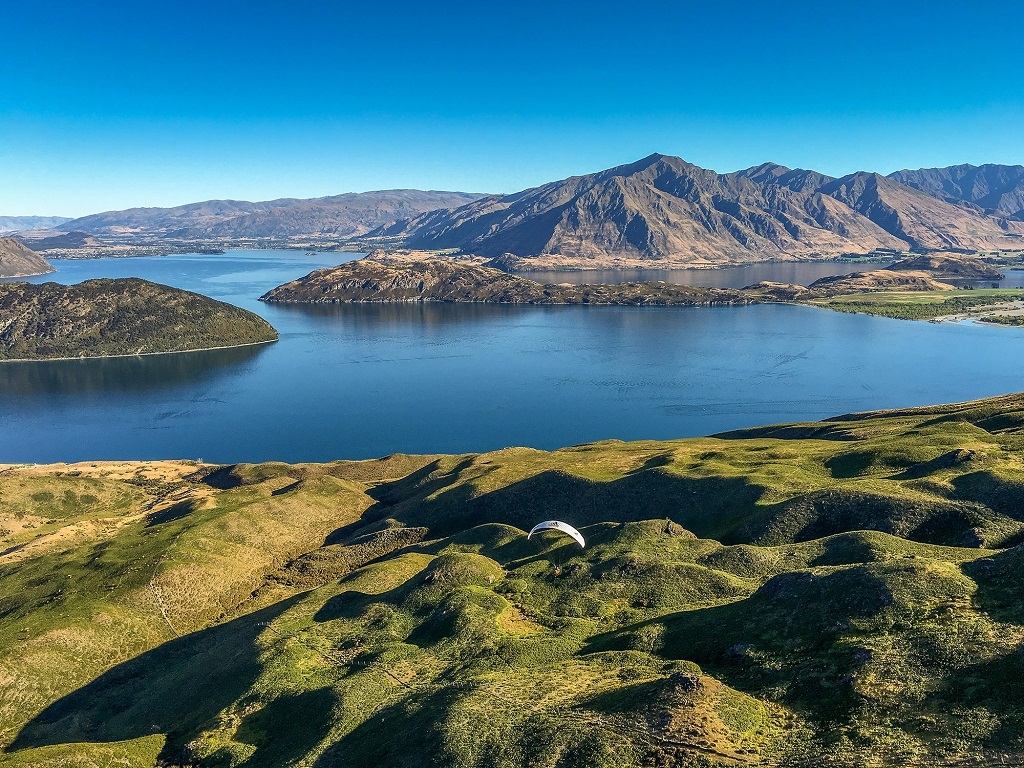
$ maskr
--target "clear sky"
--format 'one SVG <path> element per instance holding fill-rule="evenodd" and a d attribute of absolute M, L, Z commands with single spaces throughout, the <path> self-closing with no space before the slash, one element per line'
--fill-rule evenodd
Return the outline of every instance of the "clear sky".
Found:
<path fill-rule="evenodd" d="M 0 14 L 4 30 L 0 61 L 0 215 L 75 215 L 138 205 L 171 205 L 211 198 L 270 199 L 400 187 L 506 192 L 631 161 L 654 152 L 673 154 L 720 172 L 770 161 L 839 175 L 862 169 L 881 171 L 969 162 L 1024 163 L 1024 60 L 1020 45 L 1024 6 L 1019 0 L 804 2 L 493 1 L 445 2 L 285 0 L 61 1 L 9 2 Z"/>

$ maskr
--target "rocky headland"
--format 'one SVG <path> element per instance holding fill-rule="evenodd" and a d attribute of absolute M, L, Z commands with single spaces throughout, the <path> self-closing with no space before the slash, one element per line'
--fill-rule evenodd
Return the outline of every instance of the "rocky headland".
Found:
<path fill-rule="evenodd" d="M 56 270 L 40 255 L 26 246 L 17 239 L 9 237 L 0 238 L 0 278 L 25 277 L 50 273 Z"/>

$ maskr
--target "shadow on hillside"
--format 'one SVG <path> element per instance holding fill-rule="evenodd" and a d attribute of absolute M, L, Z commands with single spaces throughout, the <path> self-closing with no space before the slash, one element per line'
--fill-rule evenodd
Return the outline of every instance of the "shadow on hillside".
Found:
<path fill-rule="evenodd" d="M 928 704 L 940 712 L 947 713 L 960 708 L 982 707 L 1004 720 L 1001 726 L 989 739 L 994 742 L 1012 741 L 1019 743 L 1024 733 L 1024 714 L 1020 705 L 1024 698 L 1024 644 L 1017 642 L 1017 633 L 1008 630 L 1008 625 L 1024 626 L 1024 546 L 1017 546 L 994 555 L 963 563 L 961 570 L 978 585 L 973 598 L 974 606 L 1003 627 L 1000 631 L 1001 638 L 1014 644 L 1008 651 L 996 656 L 978 651 L 987 646 L 961 642 L 962 635 L 953 635 L 954 639 L 937 647 L 926 638 L 918 638 L 917 653 L 926 659 L 949 670 L 939 687 L 928 695 Z"/>
<path fill-rule="evenodd" d="M 849 426 L 825 421 L 820 423 L 802 424 L 784 424 L 750 428 L 717 433 L 710 436 L 718 439 L 731 440 L 764 439 L 805 440 L 811 439 L 847 442 L 854 442 L 860 439 L 852 433 Z"/>
<path fill-rule="evenodd" d="M 1021 702 L 1024 695 L 1024 644 L 1002 656 L 983 660 L 960 669 L 952 670 L 938 689 L 927 696 L 928 703 L 937 710 L 944 713 L 963 708 L 981 707 L 1003 720 L 1001 727 L 987 739 L 995 743 L 1011 741 L 1019 744 L 1024 726 L 1024 719 L 1021 715 Z"/>
<path fill-rule="evenodd" d="M 193 512 L 197 507 L 197 503 L 193 500 L 188 500 L 175 503 L 164 509 L 149 514 L 146 518 L 146 526 L 147 528 L 175 521 L 184 518 Z"/>
<path fill-rule="evenodd" d="M 366 510 L 359 526 L 390 517 L 408 526 L 428 526 L 432 536 L 446 536 L 467 528 L 488 523 L 500 523 L 527 530 L 541 520 L 560 519 L 580 527 L 602 522 L 627 522 L 668 518 L 702 537 L 718 537 L 758 511 L 755 506 L 764 489 L 741 478 L 687 478 L 654 467 L 607 482 L 593 481 L 556 470 L 544 471 L 493 491 L 479 494 L 472 483 L 454 484 L 461 466 L 420 486 L 413 476 L 374 490 L 378 503 Z M 437 468 L 432 465 L 419 470 L 420 481 Z"/>
<path fill-rule="evenodd" d="M 955 491 L 955 498 L 966 501 L 971 501 L 983 504 L 996 512 L 1024 522 L 1024 483 L 1018 480 L 1001 477 L 990 471 L 976 471 L 956 477 L 951 481 Z"/>
<path fill-rule="evenodd" d="M 361 616 L 368 606 L 373 603 L 384 603 L 390 605 L 397 605 L 417 586 L 423 582 L 422 575 L 418 574 L 421 578 L 414 576 L 402 584 L 392 589 L 379 593 L 373 594 L 355 590 L 347 590 L 331 597 L 317 610 L 313 617 L 314 621 L 320 623 L 342 618 L 353 619 Z"/>
<path fill-rule="evenodd" d="M 174 759 L 188 738 L 249 689 L 260 673 L 259 654 L 255 641 L 267 624 L 301 599 L 301 594 L 247 616 L 167 642 L 106 672 L 92 682 L 51 704 L 24 727 L 8 749 L 14 751 L 43 746 L 79 742 L 116 742 L 159 733 L 169 735 L 163 758 Z"/>
<path fill-rule="evenodd" d="M 273 768 L 290 764 L 309 753 L 329 731 L 336 716 L 335 709 L 339 702 L 338 693 L 328 688 L 279 696 L 262 708 L 244 718 L 239 725 L 234 736 L 236 741 L 252 745 L 258 749 L 241 765 L 245 768 Z M 208 762 L 217 764 L 219 755 L 214 754 Z"/>
<path fill-rule="evenodd" d="M 342 739 L 327 749 L 314 764 L 313 768 L 341 768 L 345 766 L 402 766 L 406 768 L 434 766 L 442 763 L 444 754 L 441 728 L 446 721 L 446 716 L 466 689 L 452 686 L 425 696 L 410 695 L 407 699 L 385 707 L 364 720 Z"/>
<path fill-rule="evenodd" d="M 806 716 L 825 719 L 844 719 L 860 701 L 852 685 L 857 670 L 870 658 L 870 653 L 841 640 L 855 621 L 872 617 L 894 603 L 893 594 L 885 583 L 863 567 L 851 567 L 821 576 L 802 571 L 786 573 L 773 577 L 748 598 L 723 605 L 669 614 L 591 638 L 583 652 L 640 650 L 656 636 L 659 656 L 692 661 L 734 688 L 761 698 L 769 691 Z"/>
<path fill-rule="evenodd" d="M 735 530 L 732 538 L 762 546 L 773 546 L 793 542 L 809 541 L 852 531 L 872 530 L 919 542 L 942 545 L 976 547 L 988 542 L 990 534 L 994 543 L 998 543 L 1004 520 L 976 505 L 962 502 L 939 500 L 924 500 L 838 488 L 811 491 L 763 509 L 762 513 Z"/>

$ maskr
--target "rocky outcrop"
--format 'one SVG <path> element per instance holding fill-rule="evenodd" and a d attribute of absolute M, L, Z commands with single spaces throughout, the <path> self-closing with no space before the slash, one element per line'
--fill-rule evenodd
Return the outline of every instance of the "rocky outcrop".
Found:
<path fill-rule="evenodd" d="M 913 256 L 895 263 L 889 267 L 890 270 L 899 271 L 925 272 L 936 278 L 1002 280 L 1005 276 L 990 265 L 975 257 L 963 254 L 939 252 Z"/>
<path fill-rule="evenodd" d="M 881 291 L 923 291 L 954 290 L 955 286 L 935 280 L 925 272 L 903 272 L 888 270 L 876 270 L 865 272 L 858 272 L 847 275 L 825 277 L 813 282 L 808 289 L 822 296 Z"/>
<path fill-rule="evenodd" d="M 54 268 L 41 256 L 14 238 L 0 238 L 0 278 L 23 277 L 39 275 L 54 272 Z"/>

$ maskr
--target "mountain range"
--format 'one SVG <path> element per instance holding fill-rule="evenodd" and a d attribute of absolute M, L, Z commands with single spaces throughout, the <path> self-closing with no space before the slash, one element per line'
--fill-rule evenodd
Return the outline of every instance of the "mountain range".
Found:
<path fill-rule="evenodd" d="M 56 228 L 65 232 L 81 231 L 102 236 L 127 236 L 170 237 L 191 239 L 204 238 L 247 238 L 287 237 L 313 234 L 342 238 L 355 237 L 397 220 L 440 208 L 457 207 L 476 199 L 482 195 L 458 192 L 407 190 L 386 190 L 307 199 L 285 198 L 261 202 L 226 200 L 212 200 L 168 208 L 136 208 L 95 214 L 65 222 Z"/>
<path fill-rule="evenodd" d="M 942 199 L 926 191 L 875 173 L 859 172 L 837 179 L 816 172 L 767 164 L 723 175 L 670 156 L 654 154 L 635 163 L 550 183 L 511 195 L 482 197 L 457 209 L 430 212 L 371 232 L 369 238 L 393 239 L 415 249 L 454 248 L 492 258 L 508 252 L 548 263 L 592 263 L 596 266 L 637 265 L 650 261 L 682 265 L 781 259 L 809 259 L 880 250 L 1010 250 L 1024 248 L 1024 223 L 1003 212 L 987 213 L 975 202 Z"/>
<path fill-rule="evenodd" d="M 891 179 L 948 202 L 973 204 L 986 213 L 1024 220 L 1024 166 L 992 165 L 973 166 L 964 164 L 942 168 L 897 171 L 890 175 Z"/>
<path fill-rule="evenodd" d="M 355 193 L 304 200 L 290 198 L 261 202 L 213 200 L 170 208 L 140 208 L 96 214 L 62 223 L 56 229 L 124 240 L 171 238 L 228 242 L 249 239 L 327 239 L 339 244 L 398 246 L 424 250 L 455 249 L 491 258 L 510 254 L 528 259 L 525 268 L 553 266 L 699 266 L 765 260 L 801 260 L 884 251 L 1024 251 L 1024 166 L 985 165 L 898 171 L 888 176 L 862 171 L 839 178 L 770 163 L 723 175 L 672 156 L 653 154 L 638 161 L 595 173 L 576 176 L 506 195 L 407 190 Z"/>

